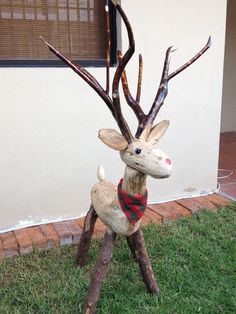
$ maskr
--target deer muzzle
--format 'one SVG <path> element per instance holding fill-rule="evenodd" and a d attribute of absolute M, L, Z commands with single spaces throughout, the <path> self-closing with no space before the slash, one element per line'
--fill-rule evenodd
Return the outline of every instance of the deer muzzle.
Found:
<path fill-rule="evenodd" d="M 126 150 L 121 152 L 121 158 L 127 165 L 140 172 L 148 175 L 154 178 L 160 179 L 169 177 L 172 172 L 172 162 L 170 158 L 161 150 L 156 148 L 152 149 L 145 149 L 143 146 L 140 154 L 135 154 L 135 149 L 131 147 Z"/>

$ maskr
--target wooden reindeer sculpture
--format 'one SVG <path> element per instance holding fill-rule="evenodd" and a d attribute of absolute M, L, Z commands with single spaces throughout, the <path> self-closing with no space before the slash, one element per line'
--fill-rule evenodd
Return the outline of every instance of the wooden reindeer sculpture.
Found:
<path fill-rule="evenodd" d="M 141 219 L 147 206 L 146 176 L 149 175 L 154 178 L 166 178 L 170 176 L 172 168 L 172 163 L 165 153 L 157 148 L 158 143 L 170 124 L 166 119 L 153 127 L 154 121 L 167 95 L 169 81 L 199 58 L 211 45 L 210 37 L 205 47 L 188 62 L 174 72 L 169 74 L 170 55 L 175 50 L 172 46 L 167 50 L 160 84 L 157 94 L 148 114 L 144 113 L 140 105 L 140 100 L 142 77 L 142 56 L 139 57 L 139 73 L 136 99 L 132 97 L 128 85 L 125 69 L 135 50 L 135 44 L 131 26 L 125 14 L 117 0 L 111 0 L 120 15 L 127 29 L 129 41 L 129 47 L 124 56 L 118 51 L 118 63 L 112 85 L 112 97 L 109 96 L 109 61 L 110 39 L 108 35 L 107 44 L 107 82 L 105 90 L 85 68 L 72 62 L 66 58 L 42 38 L 51 51 L 70 67 L 91 86 L 104 101 L 118 124 L 121 134 L 111 129 L 103 129 L 99 131 L 99 138 L 109 147 L 119 151 L 121 158 L 126 165 L 124 176 L 120 182 L 117 190 L 115 185 L 107 181 L 102 166 L 98 170 L 99 181 L 92 189 L 91 194 L 92 204 L 86 216 L 83 231 L 78 249 L 77 261 L 80 266 L 84 265 L 97 216 L 109 227 L 105 233 L 100 253 L 93 271 L 86 302 L 84 308 L 84 314 L 95 313 L 96 305 L 100 295 L 101 286 L 112 257 L 112 252 L 117 234 L 125 236 L 134 258 L 139 264 L 141 273 L 149 293 L 159 293 L 159 289 L 148 257 L 140 225 Z M 138 127 L 134 137 L 125 119 L 122 115 L 119 92 L 120 80 L 122 84 L 126 100 L 136 116 L 138 121 Z M 109 15 L 107 2 L 106 8 L 107 32 L 109 36 Z"/>

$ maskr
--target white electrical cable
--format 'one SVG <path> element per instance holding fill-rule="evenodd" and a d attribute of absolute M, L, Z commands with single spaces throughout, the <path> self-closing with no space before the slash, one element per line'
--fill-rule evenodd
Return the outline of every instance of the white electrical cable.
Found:
<path fill-rule="evenodd" d="M 223 169 L 218 169 L 218 174 L 220 171 L 228 173 L 227 172 L 229 173 L 227 174 L 222 176 L 218 176 L 218 179 L 222 179 L 230 177 L 234 172 L 233 170 Z"/>

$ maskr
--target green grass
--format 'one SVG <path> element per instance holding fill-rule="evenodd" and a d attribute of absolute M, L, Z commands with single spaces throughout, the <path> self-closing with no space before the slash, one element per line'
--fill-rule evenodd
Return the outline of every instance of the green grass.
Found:
<path fill-rule="evenodd" d="M 138 267 L 133 261 L 124 239 L 118 238 L 113 260 L 106 279 L 103 284 L 102 295 L 97 308 L 97 314 L 134 314 L 207 313 L 236 313 L 235 287 L 236 283 L 236 248 L 235 241 L 236 219 L 236 202 L 229 208 L 222 208 L 217 212 L 203 211 L 189 219 L 185 219 L 166 225 L 150 225 L 143 230 L 154 272 L 162 292 L 160 296 L 151 296 L 146 293 L 144 285 L 140 277 Z M 75 266 L 74 259 L 76 252 L 76 247 L 68 247 L 47 252 L 39 252 L 13 259 L 7 259 L 0 263 L 0 314 L 31 313 L 81 313 L 88 286 L 91 268 L 94 264 L 99 248 L 99 241 L 94 241 L 90 252 L 88 265 L 82 269 Z"/>

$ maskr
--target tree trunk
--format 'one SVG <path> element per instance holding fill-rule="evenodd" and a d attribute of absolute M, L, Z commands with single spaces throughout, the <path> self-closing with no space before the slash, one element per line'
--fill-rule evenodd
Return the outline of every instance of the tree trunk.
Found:
<path fill-rule="evenodd" d="M 135 245 L 133 241 L 133 238 L 131 236 L 127 236 L 126 239 L 129 247 L 131 251 L 135 262 L 138 262 L 138 260 L 135 249 Z"/>
<path fill-rule="evenodd" d="M 86 260 L 90 242 L 92 236 L 94 231 L 94 227 L 97 219 L 98 217 L 94 208 L 92 204 L 91 203 L 90 209 L 87 214 L 85 219 L 84 224 L 83 230 L 80 241 L 78 247 L 78 249 L 76 259 L 77 264 L 82 267 L 85 265 Z"/>
<path fill-rule="evenodd" d="M 139 264 L 140 269 L 142 277 L 146 286 L 148 292 L 153 294 L 156 293 L 160 293 L 160 290 L 155 279 L 151 265 L 147 252 L 142 232 L 139 228 L 135 233 L 128 237 L 127 238 L 128 243 L 133 255 L 135 259 Z"/>
<path fill-rule="evenodd" d="M 105 234 L 104 238 L 98 259 L 97 260 L 93 271 L 92 274 L 87 297 L 87 300 L 84 307 L 83 313 L 86 314 L 91 314 L 95 313 L 97 303 L 100 296 L 100 293 L 103 280 L 105 278 L 108 268 L 110 261 L 111 263 L 113 249 L 115 244 L 116 236 L 117 236 L 115 232 L 110 229 L 108 229 Z"/>

